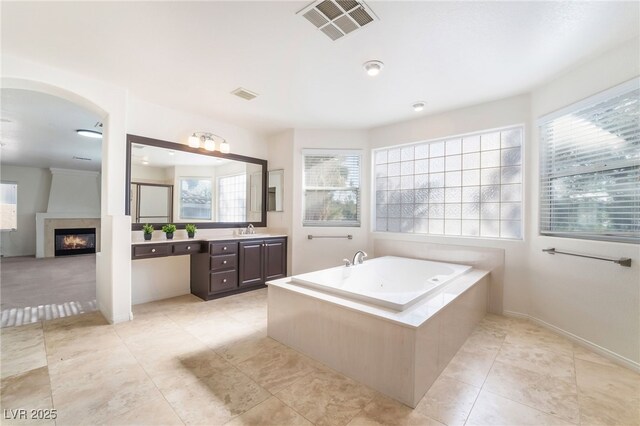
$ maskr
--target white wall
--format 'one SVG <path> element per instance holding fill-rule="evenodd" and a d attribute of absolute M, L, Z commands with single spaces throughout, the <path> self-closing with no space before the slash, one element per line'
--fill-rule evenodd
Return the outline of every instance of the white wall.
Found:
<path fill-rule="evenodd" d="M 272 136 L 268 140 L 268 170 L 283 170 L 283 186 L 282 211 L 278 212 L 274 211 L 267 212 L 267 222 L 268 228 L 274 232 L 278 232 L 283 233 L 289 236 L 288 256 L 287 263 L 288 275 L 291 275 L 292 265 L 293 265 L 292 258 L 293 247 L 291 243 L 293 207 L 293 192 L 292 187 L 294 178 L 293 173 L 294 143 L 294 129 L 290 129 Z"/>
<path fill-rule="evenodd" d="M 522 95 L 479 105 L 442 113 L 392 125 L 375 128 L 368 133 L 372 149 L 434 139 L 512 125 L 525 124 L 524 159 L 533 158 L 530 140 L 530 96 Z M 507 310 L 522 312 L 528 312 L 528 288 L 526 279 L 528 271 L 527 256 L 527 241 L 529 237 L 525 226 L 524 241 L 519 241 L 406 234 L 372 233 L 373 244 L 379 239 L 405 241 L 415 241 L 424 243 L 424 251 L 428 252 L 436 249 L 440 244 L 461 246 L 461 250 L 467 250 L 463 247 L 489 247 L 505 250 L 505 261 L 504 272 L 497 270 L 494 274 L 491 292 L 494 296 L 491 311 L 500 312 L 500 304 Z M 525 177 L 524 204 L 528 204 L 532 194 L 526 183 L 532 179 L 525 169 Z M 530 219 L 525 216 L 525 224 Z"/>
<path fill-rule="evenodd" d="M 47 213 L 73 213 L 100 214 L 100 173 L 91 171 L 63 169 L 52 168 L 50 171 L 52 175 L 51 180 L 51 187 L 47 209 Z"/>
<path fill-rule="evenodd" d="M 530 315 L 636 363 L 640 363 L 640 248 L 637 244 L 627 244 L 538 236 L 538 196 L 529 203 L 528 215 L 533 219 L 529 222 L 529 233 L 532 237 L 529 246 L 531 307 Z M 531 117 L 533 124 L 541 116 L 640 75 L 640 39 L 635 39 L 571 70 L 533 91 Z M 629 257 L 633 259 L 631 268 L 626 268 L 610 263 L 567 256 L 545 254 L 541 250 L 548 247 L 606 257 Z M 540 166 L 536 160 L 528 163 L 532 176 L 538 176 Z M 533 153 L 538 153 L 538 131 L 534 127 L 532 142 Z M 538 194 L 538 179 L 531 179 L 532 193 Z"/>
<path fill-rule="evenodd" d="M 31 256 L 36 254 L 36 243 L 35 212 L 46 212 L 51 182 L 51 172 L 47 169 L 6 165 L 1 165 L 0 170 L 0 177 L 3 182 L 14 182 L 18 184 L 17 231 L 5 231 L 0 233 L 0 252 L 4 257 L 17 256 Z"/>

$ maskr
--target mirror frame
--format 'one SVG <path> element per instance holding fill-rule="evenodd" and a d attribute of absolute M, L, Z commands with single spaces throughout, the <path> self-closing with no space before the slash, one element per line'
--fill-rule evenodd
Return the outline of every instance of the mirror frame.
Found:
<path fill-rule="evenodd" d="M 221 158 L 248 163 L 257 164 L 262 166 L 262 198 L 261 221 L 257 222 L 197 222 L 195 223 L 199 229 L 223 228 L 234 228 L 245 227 L 251 224 L 255 227 L 267 227 L 267 209 L 266 211 L 268 177 L 267 164 L 266 160 L 235 154 L 225 154 L 218 151 L 208 151 L 202 148 L 192 148 L 187 145 L 155 139 L 129 134 L 127 135 L 125 198 L 125 215 L 130 216 L 131 214 L 130 198 L 131 186 L 131 174 L 132 144 L 139 144 L 163 148 L 171 150 L 187 152 L 195 154 Z M 142 230 L 143 223 L 132 223 L 132 231 L 138 230 Z M 187 222 L 179 223 L 174 223 L 178 229 L 184 229 Z M 159 229 L 165 223 L 151 223 L 155 229 Z"/>

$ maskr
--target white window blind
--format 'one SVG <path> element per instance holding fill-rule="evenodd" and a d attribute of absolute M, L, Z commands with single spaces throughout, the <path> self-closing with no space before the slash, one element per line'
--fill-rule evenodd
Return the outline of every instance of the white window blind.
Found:
<path fill-rule="evenodd" d="M 304 190 L 304 211 L 303 226 L 360 226 L 360 191 L 361 169 L 361 153 L 357 151 L 325 150 L 303 150 L 304 168 L 303 184 Z"/>
<path fill-rule="evenodd" d="M 639 80 L 636 79 L 573 105 L 540 120 L 539 124 L 541 141 L 540 234 L 547 235 L 615 241 L 640 242 L 640 97 Z"/>

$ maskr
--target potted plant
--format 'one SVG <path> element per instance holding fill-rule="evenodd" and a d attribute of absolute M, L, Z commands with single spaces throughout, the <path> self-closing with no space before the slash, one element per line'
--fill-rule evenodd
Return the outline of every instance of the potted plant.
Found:
<path fill-rule="evenodd" d="M 151 240 L 154 229 L 153 225 L 149 224 L 144 224 L 142 229 L 143 229 L 144 240 Z"/>
<path fill-rule="evenodd" d="M 188 238 L 194 238 L 197 228 L 195 224 L 186 224 L 185 229 L 188 235 Z"/>
<path fill-rule="evenodd" d="M 166 235 L 166 238 L 169 239 L 173 239 L 174 232 L 175 232 L 177 228 L 176 227 L 174 224 L 165 224 L 167 225 L 163 225 L 162 230 Z"/>

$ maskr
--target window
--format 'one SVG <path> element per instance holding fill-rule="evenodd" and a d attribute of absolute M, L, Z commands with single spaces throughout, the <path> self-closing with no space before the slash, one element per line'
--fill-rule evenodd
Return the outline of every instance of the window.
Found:
<path fill-rule="evenodd" d="M 386 232 L 418 233 L 441 235 L 514 239 L 522 239 L 522 159 L 523 127 L 512 127 L 503 129 L 438 140 L 382 149 L 374 150 L 375 184 L 375 231 Z"/>
<path fill-rule="evenodd" d="M 360 226 L 360 177 L 361 153 L 357 151 L 335 150 L 303 150 L 304 168 L 303 184 L 304 192 L 304 211 L 303 226 Z"/>
<path fill-rule="evenodd" d="M 246 205 L 246 198 L 247 192 L 246 175 L 244 174 L 222 177 L 218 179 L 219 196 L 218 205 L 218 220 L 222 222 L 247 222 Z"/>
<path fill-rule="evenodd" d="M 210 178 L 180 178 L 180 219 L 212 220 L 212 193 L 211 189 L 212 185 Z"/>
<path fill-rule="evenodd" d="M 0 183 L 0 211 L 1 225 L 0 230 L 17 230 L 17 183 L 4 183 Z"/>
<path fill-rule="evenodd" d="M 545 235 L 615 241 L 640 242 L 640 91 L 637 79 L 616 87 L 542 118 L 539 123 L 541 140 L 540 233 Z"/>

